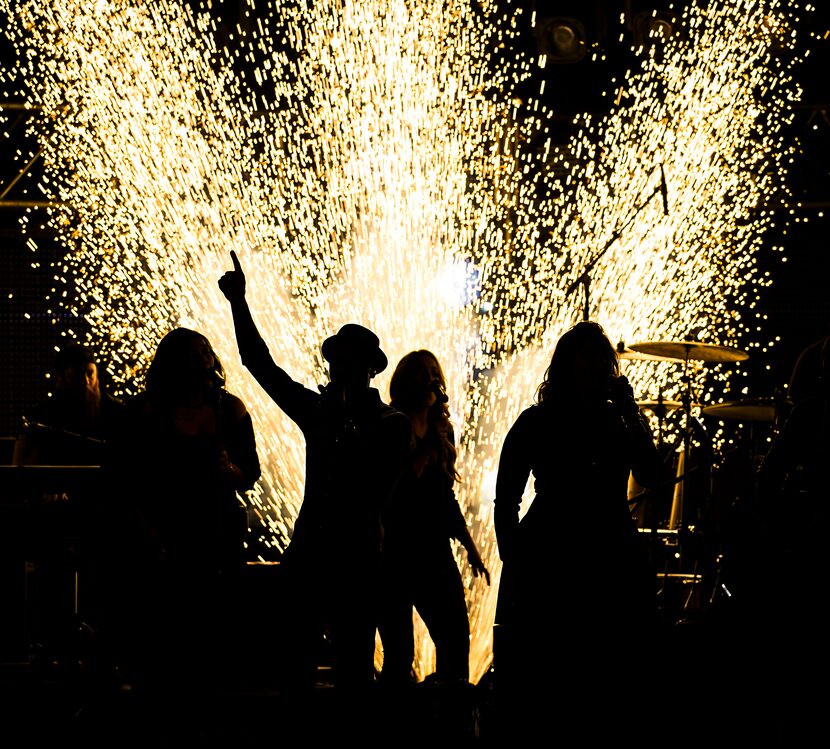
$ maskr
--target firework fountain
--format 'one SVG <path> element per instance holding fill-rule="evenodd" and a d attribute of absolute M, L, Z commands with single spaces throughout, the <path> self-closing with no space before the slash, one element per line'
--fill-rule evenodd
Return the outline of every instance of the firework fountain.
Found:
<path fill-rule="evenodd" d="M 543 88 L 557 86 L 556 70 L 516 41 L 539 20 L 516 3 L 414 0 L 300 2 L 251 0 L 231 26 L 209 7 L 160 2 L 0 2 L 18 65 L 3 71 L 3 83 L 36 109 L 31 128 L 44 164 L 40 190 L 54 203 L 47 218 L 65 250 L 54 266 L 57 291 L 49 301 L 77 315 L 123 394 L 134 391 L 161 335 L 176 324 L 198 328 L 213 341 L 228 371 L 229 386 L 253 413 L 264 472 L 248 499 L 253 536 L 277 555 L 288 542 L 302 495 L 304 449 L 300 433 L 258 387 L 238 361 L 228 307 L 216 284 L 236 249 L 249 277 L 249 304 L 275 359 L 296 379 L 312 387 L 326 379 L 319 343 L 345 322 L 360 322 L 376 331 L 392 363 L 412 348 L 430 348 L 444 365 L 459 446 L 458 497 L 494 582 L 491 588 L 465 570 L 472 634 L 471 678 L 478 679 L 490 665 L 493 620 L 500 568 L 490 516 L 499 446 L 514 417 L 531 402 L 557 337 L 582 316 L 589 287 L 590 314 L 617 341 L 695 338 L 750 350 L 764 346 L 754 300 L 768 282 L 755 260 L 773 216 L 769 199 L 785 192 L 785 170 L 794 147 L 784 137 L 791 105 L 800 93 L 791 73 L 798 57 L 791 53 L 799 11 L 776 0 L 691 3 L 678 13 L 684 33 L 632 51 L 636 65 L 608 87 L 606 115 L 577 114 L 568 143 L 554 143 Z M 670 364 L 632 361 L 625 368 L 639 397 L 675 396 L 678 383 Z M 416 671 L 421 677 L 434 668 L 433 646 L 416 616 Z M 712 367 L 696 374 L 713 386 L 741 375 L 740 367 Z M 374 382 L 385 397 L 389 371 Z"/>

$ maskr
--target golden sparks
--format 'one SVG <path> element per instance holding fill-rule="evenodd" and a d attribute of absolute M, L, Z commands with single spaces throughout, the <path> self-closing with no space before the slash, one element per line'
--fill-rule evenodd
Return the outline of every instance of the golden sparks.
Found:
<path fill-rule="evenodd" d="M 195 9 L 172 0 L 144 3 L 121 0 L 0 2 L 18 66 L 2 72 L 4 87 L 17 86 L 37 114 L 31 119 L 44 166 L 40 189 L 54 205 L 47 215 L 66 252 L 55 268 L 55 280 L 76 292 L 55 302 L 86 319 L 92 341 L 125 393 L 133 392 L 162 334 L 177 324 L 198 328 L 211 339 L 228 371 L 229 388 L 243 398 L 254 416 L 265 474 L 249 499 L 254 536 L 278 553 L 288 542 L 303 490 L 304 447 L 300 433 L 240 366 L 227 305 L 216 284 L 235 248 L 248 275 L 250 305 L 276 360 L 296 379 L 312 387 L 326 379 L 319 343 L 344 322 L 358 321 L 376 330 L 392 365 L 375 383 L 385 397 L 393 362 L 413 348 L 435 351 L 448 377 L 463 479 L 457 494 L 494 580 L 491 588 L 472 576 L 461 551 L 472 629 L 471 679 L 479 680 L 491 662 L 493 619 L 500 572 L 491 512 L 498 452 L 507 428 L 532 398 L 558 336 L 583 315 L 587 272 L 590 312 L 615 341 L 692 339 L 747 348 L 757 345 L 756 295 L 769 282 L 755 262 L 793 150 L 783 133 L 799 90 L 792 77 L 797 9 L 776 0 L 691 3 L 677 14 L 682 32 L 632 50 L 635 65 L 609 89 L 607 115 L 578 115 L 567 144 L 553 142 L 545 97 L 516 97 L 516 87 L 540 79 L 539 91 L 556 89 L 557 73 L 529 51 L 507 56 L 527 18 L 516 3 L 417 0 L 292 2 L 250 0 L 232 29 L 206 4 Z M 639 398 L 680 396 L 677 365 L 630 360 L 625 368 Z M 434 647 L 417 619 L 416 673 L 422 677 L 434 668 Z M 696 371 L 697 384 L 724 382 L 741 368 L 715 366 Z"/>

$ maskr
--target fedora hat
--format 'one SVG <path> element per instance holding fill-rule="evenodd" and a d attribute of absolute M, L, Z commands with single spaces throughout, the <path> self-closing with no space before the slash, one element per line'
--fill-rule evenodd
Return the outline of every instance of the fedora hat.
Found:
<path fill-rule="evenodd" d="M 331 336 L 324 340 L 321 349 L 323 357 L 330 362 L 336 360 L 343 355 L 358 358 L 370 367 L 374 376 L 382 371 L 388 366 L 388 359 L 379 346 L 379 338 L 369 329 L 357 324 L 350 323 L 342 326 L 335 335 Z"/>

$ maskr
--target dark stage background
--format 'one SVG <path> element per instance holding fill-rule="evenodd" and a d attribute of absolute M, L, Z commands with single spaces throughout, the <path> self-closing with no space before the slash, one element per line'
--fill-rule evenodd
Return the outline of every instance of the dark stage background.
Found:
<path fill-rule="evenodd" d="M 781 391 L 802 348 L 830 332 L 830 256 L 827 238 L 830 203 L 830 3 L 823 2 L 799 35 L 815 34 L 809 42 L 811 54 L 797 71 L 804 94 L 796 105 L 787 135 L 799 147 L 788 176 L 790 204 L 777 208 L 777 227 L 765 237 L 758 261 L 773 281 L 757 302 L 765 327 L 756 340 L 779 340 L 768 354 L 754 354 L 743 364 L 751 397 L 772 397 Z M 750 634 L 774 632 L 781 620 L 770 615 L 765 606 L 759 627 L 746 628 L 740 605 L 728 637 L 733 618 L 724 616 L 726 626 L 714 628 L 716 648 L 696 637 L 708 627 L 678 627 L 665 665 L 654 676 L 676 702 L 664 717 L 635 690 L 625 694 L 638 744 L 650 737 L 686 741 L 683 746 L 770 744 L 774 728 L 784 728 L 786 747 L 815 745 L 811 731 L 827 710 L 825 695 L 819 690 L 800 706 L 799 699 L 823 680 L 826 655 L 812 674 L 766 672 L 767 660 L 756 656 Z M 37 146 L 27 134 L 28 114 L 7 86 L 8 76 L 0 75 L 0 159 L 0 443 L 3 449 L 0 464 L 8 464 L 21 416 L 47 395 L 47 374 L 57 348 L 70 328 L 83 338 L 85 321 L 67 316 L 54 297 L 63 291 L 54 283 L 52 263 L 61 258 L 61 249 L 46 225 L 47 215 L 36 187 L 39 176 Z M 101 746 L 148 746 L 139 739 L 156 728 L 131 707 L 87 691 L 89 677 L 83 670 L 60 672 L 32 656 L 24 558 L 19 546 L 15 487 L 3 485 L 0 501 L 11 495 L 0 528 L 0 664 L 11 668 L 0 669 L 0 745 L 8 732 L 22 726 L 29 746 L 72 744 L 91 746 L 87 738 L 101 730 Z M 225 745 L 261 747 L 274 740 L 276 728 L 297 717 L 267 691 L 243 692 L 218 714 L 230 734 Z M 610 55 L 602 66 L 587 60 L 557 65 L 559 112 L 597 111 L 601 81 L 624 73 L 623 60 Z M 579 19 L 593 31 L 618 20 L 623 10 L 668 7 L 662 0 L 579 0 L 572 2 L 518 0 L 551 13 Z M 280 565 L 250 563 L 245 614 L 267 634 L 278 621 L 280 598 L 272 586 Z M 758 595 L 766 602 L 768 580 L 754 567 L 756 555 L 743 555 L 741 528 L 727 553 L 726 580 L 736 580 L 737 602 Z M 278 651 L 262 645 L 258 636 L 249 653 L 252 684 L 270 686 Z M 413 708 L 417 721 L 404 726 L 434 742 L 440 723 L 429 710 L 444 716 L 428 691 Z M 803 662 L 816 663 L 813 643 L 825 645 L 825 633 L 813 639 L 788 628 L 786 660 L 803 651 Z M 213 1 L 216 10 L 231 26 L 239 20 L 244 0 Z M 668 616 L 686 607 L 682 580 L 680 586 L 666 586 Z M 774 516 L 802 533 L 798 512 L 788 505 Z M 808 584 L 788 592 L 790 568 L 774 578 L 789 602 Z M 12 58 L 4 34 L 0 31 L 0 73 Z M 324 735 L 340 726 L 325 718 L 312 728 Z M 738 453 L 736 486 L 744 490 L 744 457 Z M 484 730 L 487 736 L 488 693 L 480 690 Z M 42 681 L 29 679 L 30 658 L 44 671 Z M 733 498 L 729 470 L 720 497 Z M 804 620 L 821 627 L 824 619 L 811 610 Z M 79 649 L 68 654 L 84 665 L 86 650 Z M 758 649 L 762 657 L 772 648 L 766 638 Z M 707 606 L 699 594 L 690 611 Z M 813 579 L 797 569 L 791 580 Z M 715 605 L 711 619 L 718 623 L 722 608 Z M 817 523 L 811 530 L 817 538 L 826 524 Z M 28 217 L 28 235 L 21 233 L 22 218 Z M 792 740 L 794 729 L 809 740 Z M 655 718 L 672 731 L 656 729 Z M 704 340 L 717 341 L 717 330 Z M 748 516 L 755 509 L 750 495 Z M 31 236 L 38 251 L 26 243 Z"/>
<path fill-rule="evenodd" d="M 800 349 L 830 331 L 830 259 L 826 239 L 830 204 L 830 129 L 828 85 L 828 40 L 808 40 L 812 53 L 798 69 L 798 80 L 805 92 L 796 107 L 789 135 L 800 146 L 789 176 L 792 204 L 778 211 L 781 219 L 791 210 L 786 237 L 774 229 L 767 237 L 758 261 L 770 272 L 773 282 L 758 301 L 761 312 L 767 315 L 762 339 L 780 339 L 766 359 L 755 354 L 746 365 L 751 396 L 771 397 L 784 386 Z M 47 218 L 36 190 L 39 164 L 37 158 L 21 179 L 17 178 L 37 148 L 26 132 L 27 112 L 16 108 L 19 103 L 10 92 L 0 90 L 0 102 L 9 121 L 5 128 L 9 133 L 0 152 L 0 337 L 3 346 L 0 361 L 0 437 L 9 438 L 16 432 L 21 414 L 43 398 L 47 391 L 46 375 L 56 348 L 69 328 L 83 334 L 85 321 L 68 317 L 54 300 L 46 302 L 55 287 L 51 265 L 62 253 L 48 229 L 40 228 Z M 578 111 L 598 104 L 591 92 L 599 79 L 622 72 L 613 68 L 624 63 L 610 55 L 603 68 L 586 60 L 558 66 L 560 111 Z M 599 29 L 632 3 L 597 0 L 582 3 L 552 2 L 543 5 L 547 12 L 580 18 L 587 28 Z M 810 15 L 809 31 L 819 33 L 830 27 L 827 21 L 830 11 L 820 9 Z M 240 2 L 213 3 L 229 24 L 237 23 Z M 36 252 L 29 247 L 20 227 L 20 218 L 29 215 L 29 234 L 39 247 Z M 11 58 L 7 40 L 0 39 L 4 67 Z M 788 262 L 781 263 L 781 254 L 768 250 L 777 244 L 784 247 Z M 635 3 L 640 10 L 665 3 Z"/>

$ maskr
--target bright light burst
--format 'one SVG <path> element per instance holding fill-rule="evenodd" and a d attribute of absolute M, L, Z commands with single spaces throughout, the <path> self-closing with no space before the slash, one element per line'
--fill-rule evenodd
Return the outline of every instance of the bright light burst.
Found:
<path fill-rule="evenodd" d="M 208 6 L 194 12 L 174 0 L 149 3 L 112 1 L 0 2 L 20 63 L 2 79 L 25 88 L 45 166 L 41 189 L 57 206 L 49 218 L 66 250 L 55 277 L 79 294 L 56 302 L 87 318 L 91 340 L 125 393 L 134 391 L 162 333 L 179 323 L 200 329 L 213 341 L 229 373 L 229 387 L 246 401 L 254 417 L 264 474 L 250 501 L 254 532 L 278 553 L 288 541 L 302 495 L 304 447 L 299 431 L 262 392 L 239 363 L 228 306 L 215 285 L 236 248 L 249 278 L 250 305 L 275 358 L 294 378 L 313 387 L 326 379 L 320 341 L 348 320 L 374 328 L 393 364 L 375 383 L 385 396 L 394 362 L 412 348 L 430 348 L 445 366 L 460 445 L 460 500 L 494 581 L 490 588 L 471 576 L 461 555 L 473 631 L 471 677 L 478 680 L 490 664 L 493 620 L 500 569 L 490 515 L 495 473 L 502 438 L 520 410 L 531 402 L 555 341 L 582 313 L 582 287 L 564 292 L 589 269 L 591 314 L 616 341 L 694 339 L 752 349 L 756 344 L 755 296 L 770 281 L 757 270 L 756 255 L 773 216 L 769 200 L 781 194 L 791 149 L 783 135 L 798 88 L 790 75 L 798 57 L 775 55 L 783 40 L 790 45 L 798 11 L 775 0 L 692 3 L 681 12 L 684 34 L 638 52 L 638 64 L 609 90 L 607 115 L 578 117 L 570 143 L 558 148 L 547 135 L 551 115 L 542 98 L 514 101 L 513 88 L 540 75 L 539 61 L 523 53 L 506 59 L 523 15 L 514 3 L 498 14 L 490 1 L 441 0 L 250 2 L 232 36 L 218 44 L 221 27 Z M 680 385 L 674 365 L 625 362 L 638 397 L 677 397 Z M 418 618 L 417 675 L 434 669 L 434 649 Z M 698 381 L 726 382 L 738 366 L 698 371 Z M 670 210 L 665 216 L 659 193 L 662 166 Z"/>

